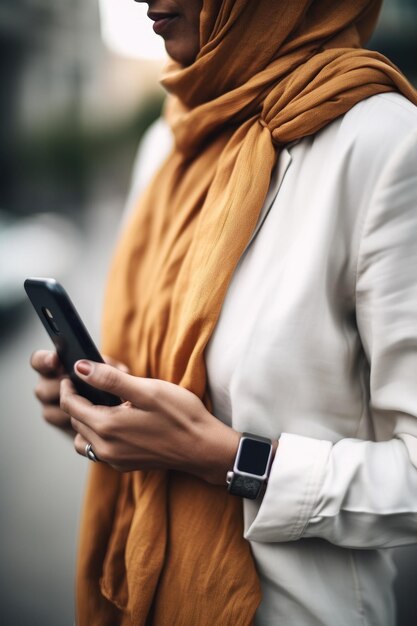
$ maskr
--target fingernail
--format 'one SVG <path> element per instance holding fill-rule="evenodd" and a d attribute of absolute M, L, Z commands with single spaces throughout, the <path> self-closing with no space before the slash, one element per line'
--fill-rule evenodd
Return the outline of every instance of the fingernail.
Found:
<path fill-rule="evenodd" d="M 89 361 L 85 360 L 81 360 L 76 362 L 75 366 L 76 372 L 80 373 L 82 375 L 86 376 L 90 374 L 92 370 L 92 365 Z"/>

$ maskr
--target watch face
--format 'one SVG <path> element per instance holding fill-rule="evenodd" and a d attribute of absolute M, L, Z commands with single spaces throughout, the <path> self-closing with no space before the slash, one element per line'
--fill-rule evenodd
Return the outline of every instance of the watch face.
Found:
<path fill-rule="evenodd" d="M 271 446 L 268 443 L 244 438 L 242 442 L 240 453 L 237 465 L 237 469 L 240 471 L 261 476 L 265 474 L 270 453 Z"/>

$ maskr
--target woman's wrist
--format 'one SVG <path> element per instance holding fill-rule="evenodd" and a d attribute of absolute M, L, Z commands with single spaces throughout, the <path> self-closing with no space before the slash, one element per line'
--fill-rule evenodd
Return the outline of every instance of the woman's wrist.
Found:
<path fill-rule="evenodd" d="M 210 430 L 210 433 L 206 433 L 201 449 L 201 458 L 202 460 L 200 477 L 210 483 L 226 486 L 226 480 L 227 472 L 233 469 L 240 439 L 242 434 L 215 418 L 216 422 Z M 278 440 L 272 440 L 272 455 L 271 468 L 279 445 Z"/>
<path fill-rule="evenodd" d="M 200 453 L 201 464 L 198 472 L 199 476 L 211 484 L 226 485 L 226 475 L 233 465 L 238 447 L 241 434 L 217 419 L 213 417 L 214 423 L 203 433 L 200 448 Z"/>

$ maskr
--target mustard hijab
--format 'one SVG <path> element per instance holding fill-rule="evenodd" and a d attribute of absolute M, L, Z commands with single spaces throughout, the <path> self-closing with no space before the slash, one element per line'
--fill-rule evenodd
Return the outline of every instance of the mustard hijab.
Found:
<path fill-rule="evenodd" d="M 363 99 L 381 92 L 398 91 L 417 104 L 416 93 L 400 72 L 384 56 L 360 48 L 373 31 L 381 3 L 375 0 L 204 0 L 200 21 L 200 51 L 194 63 L 184 69 L 171 61 L 161 81 L 169 93 L 166 113 L 176 144 L 145 192 L 116 249 L 108 283 L 104 312 L 103 352 L 129 365 L 134 375 L 164 379 L 185 387 L 207 402 L 204 351 L 215 326 L 231 277 L 254 229 L 266 195 L 281 146 L 316 132 Z M 260 600 L 260 587 L 248 543 L 243 539 L 241 500 L 229 496 L 225 487 L 211 486 L 189 475 L 174 472 L 150 471 L 120 475 L 104 464 L 92 465 L 81 530 L 77 585 L 78 626 L 174 626 L 250 625 Z"/>

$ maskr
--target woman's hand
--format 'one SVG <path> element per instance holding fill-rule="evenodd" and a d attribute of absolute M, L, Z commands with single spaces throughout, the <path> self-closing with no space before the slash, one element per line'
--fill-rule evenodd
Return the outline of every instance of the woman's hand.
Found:
<path fill-rule="evenodd" d="M 61 380 L 61 410 L 71 416 L 72 427 L 78 433 L 73 442 L 78 454 L 85 455 L 86 443 L 91 443 L 94 452 L 100 460 L 109 464 L 120 472 L 152 468 L 177 470 L 191 473 L 214 484 L 225 484 L 226 474 L 233 466 L 240 435 L 210 414 L 197 396 L 180 386 L 160 380 L 134 377 L 105 364 L 99 364 L 88 361 L 78 361 L 74 371 L 83 380 L 96 388 L 110 392 L 123 398 L 125 403 L 115 407 L 98 406 L 77 394 L 69 379 Z"/>
<path fill-rule="evenodd" d="M 32 367 L 39 375 L 39 379 L 34 391 L 35 395 L 42 405 L 42 414 L 45 421 L 50 424 L 74 437 L 75 433 L 72 427 L 71 422 L 70 415 L 60 407 L 60 388 L 61 380 L 67 376 L 56 352 L 55 351 L 39 350 L 32 354 L 30 362 Z M 128 372 L 128 368 L 124 365 L 108 357 L 104 357 L 105 361 L 125 372 Z"/>

